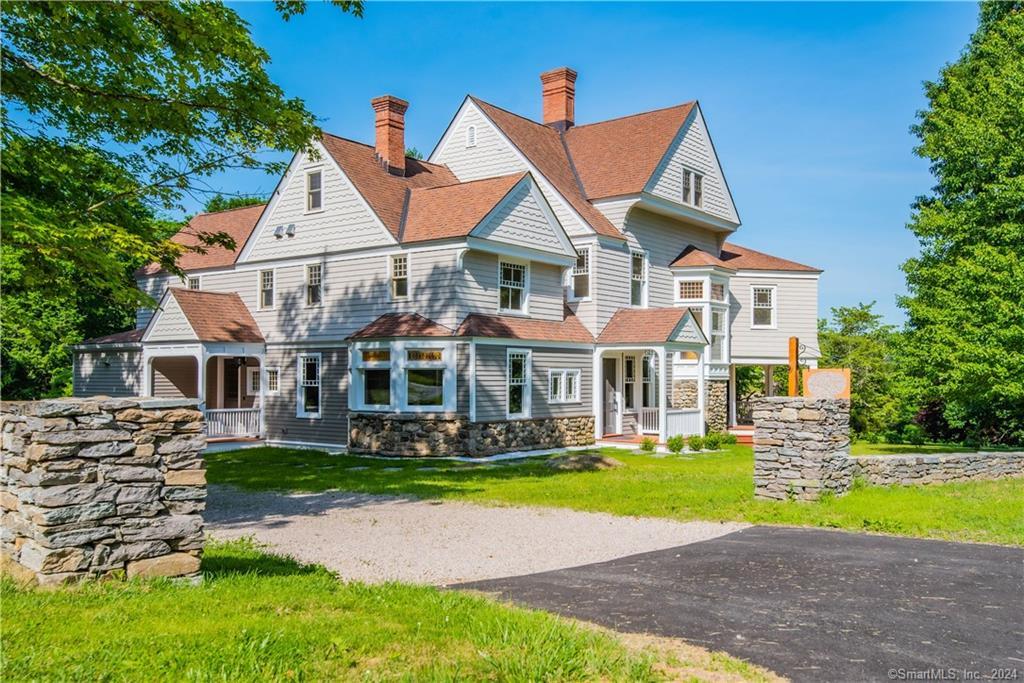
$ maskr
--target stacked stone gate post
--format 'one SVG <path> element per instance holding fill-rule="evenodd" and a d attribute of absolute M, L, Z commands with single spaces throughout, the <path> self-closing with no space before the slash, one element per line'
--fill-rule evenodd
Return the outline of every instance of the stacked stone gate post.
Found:
<path fill-rule="evenodd" d="M 0 403 L 2 427 L 2 460 L 0 464 L 0 508 L 3 512 L 0 557 L 5 570 L 17 578 L 46 586 L 89 578 L 170 576 L 198 578 L 204 539 L 202 513 L 205 507 L 206 483 L 202 452 L 206 445 L 202 414 L 193 400 L 94 398 Z"/>

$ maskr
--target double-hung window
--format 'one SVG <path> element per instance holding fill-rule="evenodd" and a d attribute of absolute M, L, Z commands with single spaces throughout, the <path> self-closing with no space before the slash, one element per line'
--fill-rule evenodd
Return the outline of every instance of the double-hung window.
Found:
<path fill-rule="evenodd" d="M 201 284 L 200 277 L 196 276 L 194 277 L 188 277 L 187 286 L 189 290 L 200 290 Z"/>
<path fill-rule="evenodd" d="M 726 337 L 726 311 L 712 310 L 711 315 L 711 360 L 720 362 L 725 360 Z"/>
<path fill-rule="evenodd" d="M 751 327 L 756 328 L 776 328 L 776 286 L 753 286 L 751 289 L 752 309 Z"/>
<path fill-rule="evenodd" d="M 259 271 L 259 282 L 260 286 L 259 297 L 259 309 L 272 309 L 274 306 L 275 283 L 274 270 L 263 270 Z"/>
<path fill-rule="evenodd" d="M 624 362 L 624 376 L 623 380 L 624 404 L 626 410 L 635 410 L 635 372 L 636 360 L 634 356 L 626 356 Z"/>
<path fill-rule="evenodd" d="M 500 261 L 499 266 L 499 312 L 525 313 L 527 309 L 527 296 L 526 291 L 527 285 L 528 265 Z"/>
<path fill-rule="evenodd" d="M 279 390 L 279 384 L 280 376 L 278 368 L 266 368 L 266 394 L 277 394 Z"/>
<path fill-rule="evenodd" d="M 258 396 L 260 393 L 260 385 L 261 369 L 258 367 L 249 367 L 247 370 L 248 377 L 246 393 L 251 396 Z"/>
<path fill-rule="evenodd" d="M 530 417 L 531 387 L 530 351 L 511 349 L 507 352 L 507 366 L 506 370 L 507 390 L 507 418 L 513 418 Z"/>
<path fill-rule="evenodd" d="M 390 290 L 392 299 L 395 300 L 407 298 L 408 294 L 408 254 L 392 255 L 390 262 L 391 276 Z"/>
<path fill-rule="evenodd" d="M 703 175 L 684 169 L 682 173 L 682 182 L 681 199 L 683 204 L 694 206 L 698 208 L 702 206 L 703 194 Z"/>
<path fill-rule="evenodd" d="M 406 349 L 406 405 L 415 407 L 432 406 L 442 410 L 444 404 L 445 375 L 447 367 L 444 356 L 444 349 L 424 347 Z"/>
<path fill-rule="evenodd" d="M 297 416 L 305 418 L 319 418 L 321 414 L 321 356 L 318 352 L 309 354 L 300 354 L 298 358 L 298 369 Z"/>
<path fill-rule="evenodd" d="M 306 306 L 319 306 L 322 300 L 322 284 L 323 268 L 322 264 L 311 264 L 306 266 Z"/>
<path fill-rule="evenodd" d="M 306 211 L 310 212 L 322 210 L 322 172 L 318 170 L 309 172 L 306 174 Z"/>
<path fill-rule="evenodd" d="M 572 298 L 576 300 L 585 299 L 590 296 L 591 247 L 582 247 L 577 249 L 577 261 L 572 271 Z"/>
<path fill-rule="evenodd" d="M 645 252 L 639 251 L 631 251 L 631 288 L 630 301 L 631 305 L 640 307 L 646 306 L 647 294 L 647 279 L 648 275 L 647 258 Z"/>
<path fill-rule="evenodd" d="M 548 371 L 549 397 L 549 403 L 575 403 L 580 402 L 580 381 L 581 371 L 577 369 L 553 369 Z"/>

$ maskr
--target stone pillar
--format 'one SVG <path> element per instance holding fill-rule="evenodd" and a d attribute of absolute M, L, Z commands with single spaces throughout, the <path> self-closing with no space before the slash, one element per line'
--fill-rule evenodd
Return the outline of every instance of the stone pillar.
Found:
<path fill-rule="evenodd" d="M 705 419 L 708 431 L 725 432 L 728 425 L 728 382 L 710 380 L 706 383 L 707 393 L 705 404 Z"/>
<path fill-rule="evenodd" d="M 801 397 L 763 397 L 755 400 L 753 408 L 754 428 L 754 470 L 755 498 L 764 499 L 814 501 L 826 490 L 840 495 L 848 490 L 852 480 L 853 465 L 849 455 L 849 399 L 817 399 Z"/>
<path fill-rule="evenodd" d="M 121 399 L 96 397 L 84 398 L 0 403 L 3 457 L 0 466 L 0 531 L 0 562 L 6 572 L 21 580 L 47 586 L 91 578 L 180 577 L 198 581 L 204 538 L 202 513 L 205 509 L 206 483 L 202 453 L 206 444 L 203 420 L 195 399 Z"/>

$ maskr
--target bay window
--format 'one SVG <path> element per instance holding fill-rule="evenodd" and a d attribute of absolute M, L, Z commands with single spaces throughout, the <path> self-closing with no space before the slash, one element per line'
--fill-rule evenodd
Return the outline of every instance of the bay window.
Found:
<path fill-rule="evenodd" d="M 711 315 L 711 361 L 721 362 L 725 360 L 726 342 L 726 312 L 721 310 L 712 310 Z"/>
<path fill-rule="evenodd" d="M 353 354 L 352 373 L 352 387 L 350 407 L 355 410 L 409 412 L 454 412 L 456 408 L 455 342 L 405 341 L 367 342 L 357 344 Z"/>

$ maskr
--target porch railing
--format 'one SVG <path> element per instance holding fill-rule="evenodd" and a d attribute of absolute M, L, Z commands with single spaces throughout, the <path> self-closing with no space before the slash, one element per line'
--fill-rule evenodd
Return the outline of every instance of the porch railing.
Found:
<path fill-rule="evenodd" d="M 659 409 L 656 407 L 640 407 L 639 412 L 640 432 L 643 434 L 657 434 L 660 432 L 659 427 Z"/>
<path fill-rule="evenodd" d="M 240 409 L 207 409 L 205 413 L 207 434 L 208 438 L 229 437 L 260 437 L 262 410 L 258 408 L 242 408 Z"/>
<path fill-rule="evenodd" d="M 701 434 L 701 412 L 697 409 L 669 409 L 667 415 L 667 428 L 666 432 L 668 437 L 679 435 L 688 436 Z"/>

